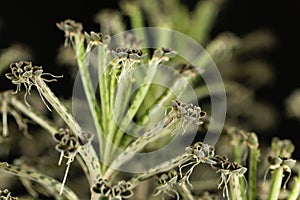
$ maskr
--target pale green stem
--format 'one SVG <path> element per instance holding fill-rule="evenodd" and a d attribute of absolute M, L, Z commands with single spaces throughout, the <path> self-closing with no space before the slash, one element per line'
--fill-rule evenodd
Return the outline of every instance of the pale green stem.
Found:
<path fill-rule="evenodd" d="M 181 164 L 186 163 L 191 159 L 191 157 L 183 156 L 186 154 L 182 154 L 168 161 L 166 161 L 160 164 L 146 172 L 137 176 L 138 177 L 133 177 L 129 182 L 131 183 L 131 187 L 132 189 L 136 187 L 139 183 L 148 179 L 156 175 L 161 173 L 166 172 L 177 167 Z"/>
<path fill-rule="evenodd" d="M 185 90 L 188 84 L 188 82 L 185 78 L 181 77 L 177 78 L 179 79 L 176 79 L 170 88 L 166 90 L 154 104 L 155 105 L 160 105 L 164 107 L 167 106 L 171 105 L 172 100 L 176 97 L 176 98 L 180 98 Z M 148 115 L 150 110 L 147 110 L 145 113 L 138 122 L 139 124 L 144 125 L 145 125 L 150 122 L 150 119 Z"/>
<path fill-rule="evenodd" d="M 121 124 L 121 127 L 124 128 L 128 127 L 128 126 L 134 117 L 142 103 L 150 87 L 152 81 L 156 73 L 160 60 L 153 58 L 154 59 L 150 61 L 146 76 L 144 80 L 144 85 L 143 85 L 139 88 L 137 93 L 134 98 L 132 103 L 129 108 L 127 113 Z M 115 143 L 117 145 L 119 145 L 121 141 L 123 134 L 121 129 L 119 129 L 116 136 Z"/>
<path fill-rule="evenodd" d="M 243 150 L 243 146 L 241 142 L 237 141 L 234 142 L 237 144 L 233 145 L 233 158 L 234 162 L 241 164 L 242 164 L 242 160 L 244 151 Z M 246 189 L 245 186 L 245 182 L 242 180 L 240 180 L 239 187 L 241 198 L 246 199 L 246 195 L 245 193 Z"/>
<path fill-rule="evenodd" d="M 53 134 L 58 132 L 58 128 L 53 126 L 50 122 L 37 114 L 31 109 L 27 108 L 29 107 L 25 105 L 16 99 L 17 98 L 12 97 L 10 102 L 11 106 L 12 106 L 17 110 L 21 112 L 32 120 L 40 126 L 51 134 L 53 135 Z"/>
<path fill-rule="evenodd" d="M 2 130 L 2 134 L 4 137 L 8 136 L 8 131 L 7 116 L 7 100 L 5 99 L 3 99 L 1 107 L 2 107 L 2 111 L 1 109 L 2 115 L 2 122 L 3 126 Z"/>
<path fill-rule="evenodd" d="M 239 177 L 237 174 L 232 174 L 229 181 L 230 186 L 230 190 L 231 198 L 233 200 L 243 200 L 241 192 Z"/>
<path fill-rule="evenodd" d="M 83 138 L 83 134 L 80 127 L 73 117 L 67 110 L 59 100 L 52 92 L 45 82 L 44 82 L 42 78 L 35 78 L 34 80 L 38 89 L 40 93 L 53 107 L 69 127 L 79 138 Z M 91 184 L 95 183 L 101 174 L 98 157 L 94 149 L 91 144 L 88 144 L 78 150 L 79 153 L 84 160 L 86 165 L 87 165 L 90 176 L 89 180 L 93 181 L 92 182 Z"/>
<path fill-rule="evenodd" d="M 250 148 L 250 152 L 249 169 L 248 179 L 249 181 L 249 190 L 248 194 L 249 200 L 256 200 L 257 188 L 257 164 L 260 156 L 260 152 L 258 148 Z"/>
<path fill-rule="evenodd" d="M 97 135 L 99 142 L 99 144 L 100 156 L 103 152 L 103 140 L 103 131 L 101 126 L 101 122 L 100 111 L 99 106 L 95 97 L 95 93 L 91 80 L 86 60 L 85 50 L 83 36 L 84 35 L 78 34 L 75 37 L 75 46 L 74 46 L 76 54 L 77 61 L 81 78 L 83 84 L 84 90 L 92 116 L 94 121 L 94 125 L 96 129 Z"/>
<path fill-rule="evenodd" d="M 300 194 L 300 172 L 297 178 L 296 176 L 294 179 L 294 184 L 292 190 L 291 190 L 289 195 L 288 200 L 297 200 L 299 198 Z"/>
<path fill-rule="evenodd" d="M 113 158 L 113 155 L 115 150 L 113 148 L 116 143 L 115 144 L 116 139 L 118 141 L 124 136 L 125 132 L 125 127 L 119 127 L 119 129 L 117 129 L 119 124 L 121 120 L 124 115 L 125 110 L 129 100 L 131 89 L 131 81 L 128 79 L 124 80 L 120 80 L 118 86 L 117 100 L 116 98 L 114 108 L 111 114 L 110 124 L 109 128 L 110 128 L 107 138 L 110 141 L 106 144 L 105 149 L 104 159 L 105 163 L 110 163 Z M 117 135 L 116 133 L 117 130 Z"/>
<path fill-rule="evenodd" d="M 115 99 L 115 95 L 117 84 L 116 72 L 114 69 L 111 75 L 110 82 L 110 105 L 112 112 L 114 109 Z M 109 126 L 110 128 L 112 127 L 110 126 Z"/>
<path fill-rule="evenodd" d="M 174 124 L 167 124 L 171 117 L 167 116 L 161 121 L 154 125 L 154 128 L 149 130 L 145 132 L 143 136 L 138 138 L 133 142 L 123 151 L 119 154 L 117 158 L 113 160 L 112 165 L 111 163 L 112 168 L 108 169 L 104 176 L 106 178 L 110 178 L 114 171 L 114 169 L 116 169 L 129 160 L 134 156 L 134 153 L 141 151 L 145 146 L 156 139 L 160 136 L 163 135 L 163 128 L 166 132 L 170 133 L 166 129 Z"/>
<path fill-rule="evenodd" d="M 273 171 L 272 176 L 271 187 L 269 193 L 268 200 L 278 200 L 281 189 L 281 187 L 283 176 L 283 167 L 278 167 L 280 168 L 277 168 Z"/>
<path fill-rule="evenodd" d="M 102 123 L 103 129 L 105 136 L 108 132 L 108 129 L 110 113 L 111 111 L 109 101 L 110 96 L 108 87 L 108 83 L 109 77 L 108 79 L 107 64 L 107 60 L 108 54 L 106 53 L 106 49 L 103 45 L 99 45 L 98 48 L 98 62 L 99 64 L 98 69 L 99 87 L 99 91 L 101 100 L 102 118 Z"/>
<path fill-rule="evenodd" d="M 214 0 L 206 0 L 204 1 L 199 2 L 195 10 L 193 18 L 192 25 L 192 26 L 196 28 L 188 29 L 191 31 L 189 35 L 198 42 L 203 45 L 208 39 L 209 33 L 211 30 L 220 8 L 220 2 L 222 1 Z"/>
<path fill-rule="evenodd" d="M 59 192 L 62 188 L 62 184 L 58 181 L 54 179 L 35 170 L 25 169 L 20 168 L 22 167 L 10 165 L 9 164 L 4 162 L 0 162 L 0 170 L 4 170 L 5 172 L 13 174 L 22 177 L 26 178 L 39 183 L 42 185 L 53 194 L 58 198 L 59 198 Z M 66 198 L 66 199 L 79 200 L 79 198 L 72 190 L 65 186 L 63 190 L 62 191 L 62 196 Z M 62 198 L 61 195 L 60 198 Z"/>
<path fill-rule="evenodd" d="M 239 141 L 235 141 L 234 143 L 235 143 L 233 146 L 233 161 L 237 163 L 242 164 L 242 163 L 243 147 Z"/>
<path fill-rule="evenodd" d="M 191 192 L 191 191 L 187 186 L 184 181 L 183 184 L 182 182 L 178 188 L 179 188 L 179 191 L 181 195 L 183 198 L 183 199 L 188 200 L 193 200 L 195 199 Z"/>

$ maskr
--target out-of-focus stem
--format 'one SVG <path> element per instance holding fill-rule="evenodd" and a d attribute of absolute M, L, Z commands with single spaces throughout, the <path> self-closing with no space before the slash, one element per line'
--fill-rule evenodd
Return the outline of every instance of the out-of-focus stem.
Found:
<path fill-rule="evenodd" d="M 299 177 L 295 177 L 294 182 L 293 188 L 292 189 L 289 195 L 288 200 L 297 200 L 299 198 L 300 194 L 300 172 L 298 176 Z"/>
<path fill-rule="evenodd" d="M 279 195 L 281 190 L 281 186 L 283 177 L 283 167 L 278 167 L 280 168 L 276 168 L 273 172 L 272 175 L 271 188 L 269 192 L 268 200 L 278 200 Z"/>

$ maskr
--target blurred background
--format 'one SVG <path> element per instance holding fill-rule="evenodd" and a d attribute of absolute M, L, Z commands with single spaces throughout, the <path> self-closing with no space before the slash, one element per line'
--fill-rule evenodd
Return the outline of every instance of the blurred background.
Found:
<path fill-rule="evenodd" d="M 247 35 L 254 32 L 265 31 L 272 36 L 263 38 L 270 41 L 260 41 L 262 35 L 257 34 L 257 40 L 250 40 L 250 45 L 262 42 L 270 45 L 258 47 L 257 51 L 252 51 L 250 56 L 263 60 L 271 68 L 271 78 L 268 70 L 265 75 L 263 70 L 257 72 L 257 77 L 252 80 L 256 82 L 263 82 L 268 79 L 267 83 L 255 89 L 255 99 L 273 109 L 268 116 L 273 119 L 269 126 L 269 120 L 260 116 L 265 112 L 265 107 L 253 109 L 252 117 L 256 119 L 256 125 L 252 129 L 269 144 L 272 136 L 292 139 L 296 146 L 300 143 L 300 128 L 299 124 L 300 116 L 300 80 L 298 71 L 299 65 L 299 45 L 300 7 L 298 2 L 290 0 L 286 1 L 250 0 L 225 0 L 209 35 L 210 39 L 216 37 L 219 33 L 229 31 L 240 37 L 247 39 Z M 61 64 L 57 59 L 59 48 L 64 42 L 64 34 L 56 27 L 56 23 L 69 18 L 82 23 L 86 31 L 99 31 L 99 24 L 94 19 L 95 15 L 103 8 L 119 9 L 119 1 L 96 1 L 86 0 L 78 3 L 74 1 L 60 1 L 60 3 L 53 3 L 49 1 L 7 1 L 0 8 L 0 49 L 5 49 L 15 44 L 20 45 L 21 51 L 26 49 L 32 56 L 31 60 L 34 64 L 44 66 L 45 71 L 58 75 L 64 74 L 64 81 L 59 81 L 53 89 L 57 95 L 66 98 L 71 95 L 73 86 L 72 77 L 68 75 L 68 71 L 65 65 Z M 0 78 L 0 90 L 13 89 L 11 85 L 3 74 Z M 198 0 L 181 0 L 191 12 L 196 5 Z M 297 146 L 295 151 L 300 154 Z M 264 47 L 264 52 L 259 50 Z M 247 56 L 242 59 L 248 60 Z"/>

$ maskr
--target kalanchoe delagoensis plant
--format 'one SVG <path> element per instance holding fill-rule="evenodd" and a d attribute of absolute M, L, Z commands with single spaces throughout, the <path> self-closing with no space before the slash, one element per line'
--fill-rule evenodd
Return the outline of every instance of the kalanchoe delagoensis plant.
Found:
<path fill-rule="evenodd" d="M 218 93 L 218 85 L 210 92 L 197 72 L 198 67 L 181 59 L 179 53 L 165 45 L 172 43 L 168 35 L 157 35 L 160 47 L 151 50 L 142 48 L 143 41 L 131 36 L 123 41 L 119 47 L 111 48 L 112 36 L 105 32 L 85 31 L 82 24 L 71 19 L 56 23 L 58 28 L 64 32 L 66 38 L 64 45 L 72 48 L 78 68 L 87 106 L 91 115 L 88 121 L 92 131 L 86 131 L 78 118 L 72 113 L 69 105 L 50 89 L 61 76 L 55 76 L 44 71 L 43 67 L 26 60 L 11 63 L 5 76 L 17 87 L 15 92 L 8 90 L 0 93 L 0 112 L 2 117 L 0 138 L 1 148 L 8 144 L 10 138 L 26 143 L 29 138 L 34 145 L 41 145 L 41 150 L 32 157 L 26 156 L 14 159 L 0 160 L 1 180 L 3 172 L 18 176 L 27 192 L 24 197 L 32 196 L 37 199 L 46 196 L 50 199 L 76 199 L 107 200 L 138 199 L 216 199 L 251 200 L 260 199 L 262 195 L 271 200 L 285 197 L 290 200 L 299 199 L 300 187 L 300 176 L 297 170 L 297 162 L 292 155 L 296 146 L 289 140 L 281 140 L 275 137 L 272 142 L 269 156 L 263 161 L 259 134 L 229 123 L 225 125 L 219 141 L 225 141 L 225 147 L 211 145 L 199 139 L 203 131 L 208 131 L 208 127 L 213 121 L 209 107 L 205 100 L 212 93 Z M 201 1 L 192 15 L 188 14 L 186 8 L 177 1 L 162 0 L 161 9 L 166 12 L 159 12 L 159 6 L 156 1 L 141 0 L 142 4 L 132 0 L 130 4 L 122 3 L 122 9 L 128 17 L 132 28 L 144 27 L 144 21 L 156 26 L 163 22 L 155 18 L 143 19 L 143 13 L 146 17 L 151 13 L 164 19 L 164 25 L 187 34 L 202 44 L 217 64 L 231 62 L 240 55 L 239 48 L 244 54 L 243 39 L 227 32 L 210 41 L 208 35 L 212 24 L 221 5 L 219 1 Z M 196 129 L 197 137 L 182 149 L 179 155 L 163 160 L 146 170 L 138 173 L 125 172 L 119 169 L 127 165 L 139 167 L 140 163 L 133 159 L 135 154 L 153 151 L 171 142 L 173 138 L 180 138 L 183 142 L 191 133 L 191 129 Z M 229 119 L 237 104 L 240 109 L 247 99 L 235 96 L 236 90 L 249 97 L 251 92 L 238 82 L 234 81 L 235 69 L 231 70 L 224 79 L 230 100 L 235 99 L 229 110 Z M 164 76 L 159 70 L 166 64 L 171 65 L 175 75 L 168 88 L 162 89 L 152 84 L 157 75 Z M 110 19 L 101 19 L 102 27 L 110 32 L 125 29 L 122 21 L 109 25 Z M 88 65 L 88 54 L 97 50 L 97 73 L 91 72 Z M 38 108 L 28 100 L 34 96 L 35 89 L 48 113 L 40 113 Z M 6 199 L 16 199 L 13 185 L 9 184 L 4 186 L 14 192 L 0 188 L 0 197 Z M 189 84 L 195 86 L 196 102 L 188 96 L 179 95 Z M 154 120 L 150 117 L 154 105 L 160 105 L 162 109 L 161 116 Z M 204 71 L 209 67 L 207 56 L 199 55 L 200 68 Z M 112 11 L 111 15 L 98 15 L 104 18 L 108 16 L 115 20 L 120 20 L 120 14 Z M 17 134 L 13 126 L 14 121 L 27 137 L 25 142 L 22 134 Z M 139 65 L 145 66 L 145 72 L 141 77 L 135 74 Z M 27 123 L 29 120 L 35 123 L 35 130 L 31 130 Z M 44 133 L 49 133 L 50 138 L 37 141 Z M 144 84 L 136 88 L 137 79 L 142 79 Z M 264 169 L 257 166 L 264 161 L 267 163 Z M 247 118 L 247 108 L 240 114 Z M 173 11 L 177 11 L 180 16 L 172 17 Z M 254 73 L 252 67 L 245 76 Z M 91 79 L 97 77 L 97 87 Z M 188 46 L 184 51 L 192 53 Z M 46 74 L 54 79 L 45 79 Z M 132 122 L 143 127 L 132 126 Z M 79 114 L 86 117 L 86 111 Z M 24 88 L 26 94 L 20 94 Z M 24 95 L 23 101 L 18 95 Z M 64 159 L 66 168 L 62 168 Z M 10 115 L 15 119 L 9 121 Z M 0 180 L 1 188 L 4 181 Z M 205 182 L 204 187 L 200 180 Z M 187 82 L 182 81 L 183 76 Z M 212 178 L 204 175 L 210 174 Z"/>

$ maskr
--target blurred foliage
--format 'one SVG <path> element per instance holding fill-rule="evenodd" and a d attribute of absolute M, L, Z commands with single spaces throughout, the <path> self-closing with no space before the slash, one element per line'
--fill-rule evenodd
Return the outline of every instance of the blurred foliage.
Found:
<path fill-rule="evenodd" d="M 199 0 L 191 10 L 178 0 L 170 1 L 171 0 L 151 1 L 147 0 L 131 1 L 122 0 L 120 4 L 120 10 L 101 9 L 92 19 L 99 24 L 102 32 L 111 35 L 119 33 L 127 29 L 147 26 L 162 27 L 182 32 L 200 43 L 212 57 L 222 75 L 226 90 L 228 105 L 226 122 L 228 127 L 236 127 L 257 132 L 260 137 L 259 132 L 266 132 L 277 124 L 279 112 L 273 108 L 271 103 L 259 97 L 257 91 L 272 84 L 276 77 L 271 65 L 263 56 L 267 52 L 273 51 L 277 44 L 277 38 L 270 30 L 257 30 L 241 36 L 228 32 L 219 33 L 215 38 L 210 35 L 219 13 L 226 1 L 220 0 Z M 57 166 L 58 155 L 54 148 L 55 144 L 51 137 L 32 122 L 28 122 L 28 130 L 34 139 L 19 134 L 18 124 L 13 120 L 13 116 L 9 116 L 9 129 L 12 134 L 0 145 L 0 160 L 19 162 L 24 166 L 31 166 L 40 171 L 59 180 L 63 177 L 64 169 Z M 1 172 L 0 177 L 0 188 L 14 188 L 13 195 L 21 197 L 20 199 L 33 199 L 29 195 L 39 198 L 53 198 L 47 190 L 31 181 L 21 180 L 21 184 L 15 177 Z M 0 51 L 0 73 L 4 72 L 9 64 L 18 60 L 30 60 L 32 56 L 28 47 L 18 44 L 14 44 L 9 47 Z M 195 191 L 209 190 L 215 193 L 218 176 L 215 172 L 206 170 L 204 165 L 197 168 L 191 181 L 195 187 Z M 80 186 L 84 184 L 89 185 L 79 164 L 76 160 L 68 177 L 67 185 L 83 198 L 89 194 L 89 188 Z M 58 48 L 57 62 L 62 65 L 66 65 L 72 78 L 76 78 L 77 68 L 75 55 L 71 48 L 62 47 Z M 299 103 L 300 99 L 300 92 L 295 89 L 287 99 L 285 103 L 286 112 L 289 117 L 300 119 Z M 38 93 L 33 92 L 29 99 L 29 103 L 39 110 L 41 115 L 47 116 L 54 121 L 57 126 L 62 126 L 63 120 L 55 113 L 48 114 L 47 110 L 41 109 L 43 104 L 39 99 Z M 228 141 L 228 135 L 224 134 L 219 141 L 217 151 L 231 158 L 234 145 Z M 258 176 L 262 176 L 269 165 L 265 155 L 272 151 L 268 145 L 261 145 L 262 165 L 258 170 Z M 136 190 L 137 196 L 141 199 L 155 188 L 146 180 Z M 268 180 L 265 184 L 259 179 L 258 198 L 264 200 L 269 192 L 267 188 L 271 184 Z M 214 199 L 214 195 L 207 192 L 199 193 L 199 199 Z M 61 100 L 67 107 L 71 109 L 70 99 Z M 22 193 L 26 189 L 31 195 Z M 23 94 L 18 94 L 18 98 L 22 99 Z M 246 164 L 244 159 L 242 164 Z M 204 169 L 206 173 L 201 173 Z"/>

